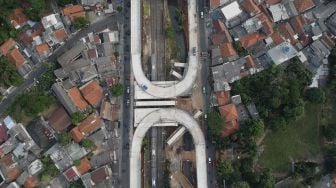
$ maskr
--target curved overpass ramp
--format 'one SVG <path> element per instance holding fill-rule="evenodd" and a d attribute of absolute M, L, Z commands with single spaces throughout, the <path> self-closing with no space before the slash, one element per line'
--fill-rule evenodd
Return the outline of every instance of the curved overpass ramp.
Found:
<path fill-rule="evenodd" d="M 198 46 L 198 32 L 197 34 L 198 29 L 196 7 L 196 0 L 188 0 L 188 12 L 189 34 L 189 43 L 188 62 L 187 71 L 183 80 L 176 84 L 172 85 L 166 87 L 158 86 L 152 83 L 145 75 L 142 68 L 141 57 L 142 30 L 141 17 L 141 9 L 142 5 L 140 0 L 132 0 L 131 3 L 131 57 L 133 73 L 136 80 L 139 86 L 149 94 L 155 97 L 160 98 L 174 98 L 188 93 L 192 89 L 195 82 L 197 76 L 198 66 L 198 55 L 193 55 L 192 48 Z"/>
<path fill-rule="evenodd" d="M 185 70 L 187 71 L 183 80 L 175 84 L 164 87 L 153 84 L 145 75 L 142 68 L 141 57 L 141 49 L 142 37 L 141 33 L 142 29 L 141 18 L 141 9 L 142 5 L 140 0 L 131 0 L 131 58 L 133 73 L 137 83 L 145 92 L 154 97 L 159 98 L 173 98 L 187 94 L 192 89 L 197 77 L 198 69 L 198 56 L 193 54 L 192 49 L 198 46 L 198 31 L 196 5 L 197 0 L 188 0 L 188 13 L 189 35 L 189 53 L 188 64 Z M 197 185 L 201 188 L 207 188 L 207 169 L 205 145 L 205 141 L 203 133 L 195 119 L 188 113 L 182 110 L 174 108 L 168 109 L 159 109 L 150 113 L 141 120 L 141 122 L 134 133 L 130 154 L 130 188 L 141 188 L 141 149 L 142 141 L 148 130 L 153 126 L 161 122 L 174 121 L 185 126 L 191 133 L 195 145 L 197 172 Z"/>
<path fill-rule="evenodd" d="M 199 188 L 207 188 L 207 165 L 206 160 L 205 141 L 203 133 L 195 119 L 186 112 L 182 110 L 174 108 L 169 109 L 159 109 L 151 113 L 145 117 L 142 121 L 147 123 L 141 123 L 137 128 L 133 136 L 133 138 L 130 156 L 130 179 L 130 188 L 141 188 L 141 149 L 142 141 L 145 136 L 147 131 L 154 125 L 162 122 L 163 121 L 176 121 L 180 124 L 184 125 L 191 134 L 195 145 L 196 158 L 197 172 L 197 184 Z"/>

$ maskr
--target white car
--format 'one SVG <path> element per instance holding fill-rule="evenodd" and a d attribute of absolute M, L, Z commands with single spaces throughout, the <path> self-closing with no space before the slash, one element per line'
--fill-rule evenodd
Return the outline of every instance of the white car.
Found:
<path fill-rule="evenodd" d="M 208 161 L 210 165 L 211 163 L 211 158 L 209 156 Z"/>
<path fill-rule="evenodd" d="M 200 13 L 201 19 L 205 18 L 204 17 L 204 14 L 202 10 Z"/>
<path fill-rule="evenodd" d="M 128 86 L 126 92 L 127 90 L 128 95 L 130 92 L 130 87 Z"/>
<path fill-rule="evenodd" d="M 202 89 L 203 94 L 207 93 L 206 92 L 206 90 L 204 86 Z"/>

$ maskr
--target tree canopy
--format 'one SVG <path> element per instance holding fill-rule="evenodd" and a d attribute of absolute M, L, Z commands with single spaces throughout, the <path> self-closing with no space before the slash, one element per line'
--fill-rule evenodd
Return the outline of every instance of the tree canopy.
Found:
<path fill-rule="evenodd" d="M 17 86 L 23 83 L 23 79 L 19 74 L 16 69 L 14 65 L 7 60 L 6 58 L 2 57 L 0 59 L 0 86 L 2 86 L 6 88 L 12 86 Z"/>
<path fill-rule="evenodd" d="M 113 95 L 117 96 L 121 96 L 122 95 L 124 90 L 124 86 L 120 83 L 118 83 L 112 86 L 111 87 L 110 89 Z"/>
<path fill-rule="evenodd" d="M 26 9 L 25 8 L 25 13 L 29 18 L 30 19 L 34 21 L 40 21 L 40 20 L 42 16 L 43 10 L 45 10 L 45 0 L 29 0 L 30 6 L 30 8 Z"/>
<path fill-rule="evenodd" d="M 77 124 L 81 122 L 86 118 L 86 114 L 85 114 L 81 112 L 76 112 L 72 114 L 71 115 L 72 123 L 75 124 Z"/>
<path fill-rule="evenodd" d="M 317 104 L 321 104 L 325 102 L 326 98 L 326 96 L 324 90 L 320 88 L 311 88 L 309 89 L 305 92 L 305 96 L 307 100 L 313 103 Z"/>
<path fill-rule="evenodd" d="M 65 146 L 71 143 L 72 140 L 71 135 L 71 134 L 66 132 L 67 133 L 62 133 L 58 135 L 58 141 L 61 145 Z"/>
<path fill-rule="evenodd" d="M 94 145 L 95 146 L 93 142 L 92 141 L 88 139 L 84 139 L 82 142 L 82 146 L 86 148 L 87 149 L 91 149 L 89 150 L 93 149 Z"/>
<path fill-rule="evenodd" d="M 74 19 L 73 23 L 76 29 L 81 29 L 87 26 L 90 22 L 88 18 L 86 17 L 78 17 Z"/>
<path fill-rule="evenodd" d="M 305 88 L 312 82 L 312 75 L 304 66 L 304 65 L 296 60 L 294 60 L 285 68 L 278 66 L 274 66 L 266 71 L 242 79 L 234 83 L 232 89 L 232 94 L 240 94 L 244 102 L 247 103 L 254 102 L 259 110 L 261 116 L 267 124 L 274 128 L 274 125 L 282 124 L 282 122 L 276 122 L 284 120 L 288 122 L 302 115 L 304 111 L 303 93 Z"/>

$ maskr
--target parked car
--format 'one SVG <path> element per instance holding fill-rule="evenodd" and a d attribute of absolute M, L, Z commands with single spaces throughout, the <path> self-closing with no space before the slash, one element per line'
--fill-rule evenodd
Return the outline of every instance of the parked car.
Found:
<path fill-rule="evenodd" d="M 195 56 L 196 54 L 196 47 L 193 47 L 192 50 L 193 55 Z"/>

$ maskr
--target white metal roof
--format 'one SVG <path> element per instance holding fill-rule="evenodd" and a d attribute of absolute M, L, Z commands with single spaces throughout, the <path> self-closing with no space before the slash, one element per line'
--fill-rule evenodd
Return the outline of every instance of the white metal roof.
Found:
<path fill-rule="evenodd" d="M 242 9 L 241 11 L 239 4 L 238 5 L 237 1 L 235 1 L 227 5 L 222 8 L 221 9 L 221 10 L 223 14 L 227 21 L 228 20 L 229 20 L 241 14 L 242 13 Z"/>

